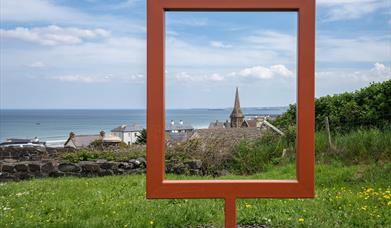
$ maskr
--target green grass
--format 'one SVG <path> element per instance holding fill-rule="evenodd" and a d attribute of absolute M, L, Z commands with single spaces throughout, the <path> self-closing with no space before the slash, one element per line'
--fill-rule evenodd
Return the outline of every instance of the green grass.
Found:
<path fill-rule="evenodd" d="M 34 180 L 15 183 L 0 183 L 0 227 L 194 227 L 207 224 L 223 227 L 224 217 L 222 200 L 145 200 L 145 175 L 123 176 L 92 178 L 67 178 Z M 365 227 L 391 227 L 391 174 L 391 163 L 349 166 L 338 164 L 318 165 L 316 169 L 316 199 L 294 200 L 267 199 L 261 200 L 251 199 L 238 201 L 238 224 L 266 224 L 276 227 L 350 227 L 354 226 Z M 275 167 L 263 173 L 244 178 L 258 178 L 289 177 L 294 176 L 294 165 L 284 167 Z M 171 176 L 183 180 L 184 176 Z M 232 177 L 225 177 L 229 179 L 244 177 Z"/>

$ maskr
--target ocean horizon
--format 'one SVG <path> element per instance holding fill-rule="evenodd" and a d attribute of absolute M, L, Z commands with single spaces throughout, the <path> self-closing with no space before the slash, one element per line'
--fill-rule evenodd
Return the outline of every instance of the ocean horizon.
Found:
<path fill-rule="evenodd" d="M 114 128 L 124 124 L 139 124 L 146 127 L 146 109 L 0 109 L 0 143 L 9 138 L 32 138 L 37 137 L 42 141 L 53 142 L 66 140 L 71 131 L 77 134 L 97 134 L 102 130 L 109 132 Z M 224 121 L 228 120 L 232 107 L 230 108 L 196 108 L 166 109 L 166 125 L 172 120 L 177 121 L 183 120 L 183 122 L 191 125 L 195 128 L 207 128 L 210 122 L 217 121 Z M 246 107 L 242 108 L 243 113 L 248 116 L 261 115 L 280 115 L 288 109 L 286 105 L 281 107 Z"/>

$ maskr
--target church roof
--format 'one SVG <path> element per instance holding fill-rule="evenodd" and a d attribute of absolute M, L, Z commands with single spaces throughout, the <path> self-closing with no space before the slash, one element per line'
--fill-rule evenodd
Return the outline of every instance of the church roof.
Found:
<path fill-rule="evenodd" d="M 244 117 L 244 115 L 242 111 L 241 112 L 240 103 L 239 97 L 238 86 L 236 89 L 235 100 L 234 107 L 232 112 L 230 116 L 231 118 L 240 117 Z"/>

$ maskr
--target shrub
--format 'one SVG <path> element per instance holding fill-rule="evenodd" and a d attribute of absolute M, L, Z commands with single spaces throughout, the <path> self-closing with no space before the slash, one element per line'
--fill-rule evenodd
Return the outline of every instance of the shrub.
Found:
<path fill-rule="evenodd" d="M 137 135 L 137 138 L 135 144 L 141 145 L 145 145 L 147 142 L 147 134 L 146 129 L 144 129 L 140 132 L 141 133 Z"/>
<path fill-rule="evenodd" d="M 289 142 L 288 138 L 277 135 L 271 132 L 266 132 L 260 139 L 254 140 L 243 140 L 236 146 L 234 148 L 232 152 L 232 158 L 229 164 L 229 169 L 235 173 L 247 175 L 252 174 L 258 172 L 264 171 L 271 165 L 275 165 L 281 162 L 282 159 L 287 159 L 293 153 L 289 153 L 294 151 L 294 143 Z M 284 149 L 288 151 L 287 157 L 283 158 L 282 157 Z"/>
<path fill-rule="evenodd" d="M 328 116 L 332 132 L 346 132 L 360 128 L 374 128 L 372 127 L 382 128 L 391 124 L 391 80 L 379 83 L 371 83 L 368 87 L 352 92 L 348 92 L 336 95 L 321 97 L 315 100 L 315 114 L 316 128 L 318 131 L 324 129 L 325 124 L 324 123 L 326 117 Z M 274 124 L 281 128 L 285 129 L 296 123 L 296 105 L 290 105 L 288 110 L 274 121 Z"/>
<path fill-rule="evenodd" d="M 140 146 L 132 145 L 125 148 L 106 148 L 102 149 L 96 148 L 85 148 L 78 150 L 74 152 L 67 152 L 59 156 L 63 159 L 71 162 L 88 161 L 88 160 L 105 159 L 111 161 L 127 161 L 131 159 L 141 157 L 145 157 L 146 153 L 145 152 L 145 146 Z"/>

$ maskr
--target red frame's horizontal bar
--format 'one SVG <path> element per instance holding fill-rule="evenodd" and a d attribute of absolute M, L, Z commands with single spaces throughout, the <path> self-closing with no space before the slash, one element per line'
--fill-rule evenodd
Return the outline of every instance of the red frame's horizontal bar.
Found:
<path fill-rule="evenodd" d="M 239 0 L 241 1 L 235 0 L 164 0 L 160 1 L 157 1 L 161 8 L 167 11 L 173 10 L 176 11 L 232 11 L 258 11 L 256 10 L 265 11 L 297 11 L 303 4 L 303 0 Z"/>

